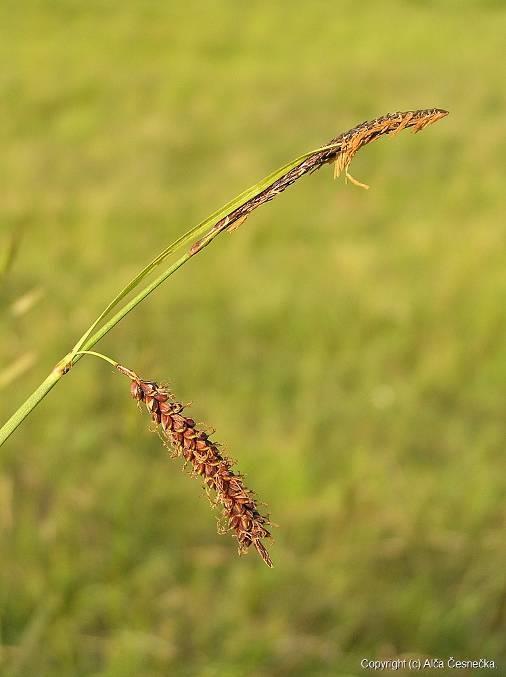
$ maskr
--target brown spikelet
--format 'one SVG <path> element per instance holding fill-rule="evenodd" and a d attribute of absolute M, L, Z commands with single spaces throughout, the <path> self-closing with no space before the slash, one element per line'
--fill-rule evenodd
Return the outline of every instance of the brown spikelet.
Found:
<path fill-rule="evenodd" d="M 270 524 L 268 517 L 259 512 L 253 493 L 244 484 L 242 476 L 233 472 L 231 460 L 220 453 L 217 444 L 210 439 L 209 433 L 199 429 L 194 420 L 184 414 L 185 405 L 175 399 L 169 390 L 155 382 L 141 379 L 132 371 L 118 364 L 118 370 L 131 379 L 130 389 L 132 397 L 146 406 L 164 441 L 168 442 L 175 455 L 182 457 L 186 464 L 190 465 L 194 474 L 201 476 L 207 492 L 214 492 L 216 503 L 223 505 L 224 531 L 232 531 L 237 541 L 239 553 L 243 554 L 253 545 L 262 559 L 270 567 L 274 566 L 262 541 L 272 536 L 266 527 Z"/>
<path fill-rule="evenodd" d="M 392 113 L 361 124 L 338 137 L 330 143 L 340 142 L 339 150 L 334 159 L 335 167 L 335 176 L 339 176 L 344 170 L 346 178 L 355 184 L 365 188 L 370 187 L 357 181 L 349 174 L 348 170 L 353 157 L 361 148 L 382 135 L 397 134 L 405 128 L 413 127 L 415 134 L 427 126 L 446 116 L 448 112 L 441 109 L 427 109 L 425 110 L 411 111 Z"/>
<path fill-rule="evenodd" d="M 275 180 L 262 191 L 253 196 L 217 222 L 212 228 L 211 233 L 219 233 L 225 230 L 232 231 L 244 222 L 248 215 L 263 204 L 270 201 L 303 176 L 314 172 L 329 163 L 334 164 L 334 177 L 339 176 L 343 171 L 347 180 L 354 184 L 364 188 L 370 187 L 353 178 L 348 171 L 353 157 L 362 147 L 383 136 L 398 133 L 404 129 L 413 128 L 415 133 L 447 116 L 449 111 L 437 108 L 431 108 L 391 113 L 360 124 L 332 139 L 323 147 L 304 157 L 297 165 Z M 213 239 L 207 234 L 192 245 L 189 252 L 192 256 L 197 253 Z"/>

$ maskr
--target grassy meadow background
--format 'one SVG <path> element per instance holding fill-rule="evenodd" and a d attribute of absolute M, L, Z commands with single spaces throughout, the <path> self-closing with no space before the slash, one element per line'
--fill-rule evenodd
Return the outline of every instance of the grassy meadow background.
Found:
<path fill-rule="evenodd" d="M 238 231 L 220 237 L 115 329 L 98 347 L 146 377 L 169 382 L 182 401 L 193 401 L 193 417 L 212 426 L 278 524 L 271 571 L 253 553 L 239 560 L 231 537 L 219 535 L 200 486 L 171 461 L 128 396 L 128 383 L 98 359 L 82 359 L 0 451 L 0 674 L 12 677 L 201 675 L 205 677 L 320 675 L 361 675 L 360 659 L 405 655 L 494 659 L 506 670 L 505 264 L 504 161 L 506 155 L 503 39 L 506 29 L 506 6 L 502 0 L 394 0 L 354 2 L 104 1 L 3 1 L 0 6 L 0 261 L 14 241 L 18 249 L 0 283 L 0 413 L 3 420 L 18 406 L 127 280 L 162 248 L 217 207 L 283 163 L 361 121 L 391 111 L 434 106 L 450 109 L 451 116 L 416 136 L 406 133 L 370 146 L 356 157 L 351 173 L 372 186 L 368 192 L 333 179 L 330 167 L 308 178 L 253 215 Z"/>

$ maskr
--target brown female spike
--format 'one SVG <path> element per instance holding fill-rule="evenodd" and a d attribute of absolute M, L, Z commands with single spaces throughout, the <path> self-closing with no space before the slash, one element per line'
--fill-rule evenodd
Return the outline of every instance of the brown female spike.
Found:
<path fill-rule="evenodd" d="M 186 465 L 190 465 L 194 474 L 202 478 L 206 491 L 211 492 L 215 495 L 215 502 L 222 505 L 225 522 L 223 531 L 233 531 L 238 544 L 239 553 L 243 554 L 253 545 L 262 559 L 270 568 L 274 565 L 262 541 L 272 536 L 266 527 L 270 525 L 268 516 L 260 514 L 253 492 L 245 486 L 242 476 L 233 472 L 231 460 L 220 453 L 217 444 L 210 439 L 209 434 L 198 428 L 194 420 L 184 414 L 185 405 L 175 400 L 171 391 L 155 382 L 143 380 L 132 371 L 118 364 L 117 369 L 131 380 L 130 390 L 132 397 L 140 403 L 144 403 L 164 442 L 173 449 L 174 455 L 182 457 Z"/>

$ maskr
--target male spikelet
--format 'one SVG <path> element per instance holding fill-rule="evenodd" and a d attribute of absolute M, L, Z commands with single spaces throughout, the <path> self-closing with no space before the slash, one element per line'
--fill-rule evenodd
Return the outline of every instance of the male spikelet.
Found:
<path fill-rule="evenodd" d="M 354 179 L 349 172 L 349 167 L 354 156 L 362 147 L 384 136 L 397 134 L 404 129 L 412 128 L 415 133 L 447 116 L 449 111 L 437 108 L 431 108 L 391 113 L 362 123 L 332 139 L 323 147 L 302 157 L 301 161 L 275 180 L 261 192 L 255 194 L 214 224 L 209 232 L 205 236 L 194 242 L 190 250 L 190 255 L 196 254 L 214 238 L 209 236 L 226 230 L 231 231 L 244 222 L 250 213 L 265 203 L 270 201 L 303 176 L 314 172 L 327 164 L 333 163 L 335 178 L 344 172 L 346 179 L 358 186 L 369 189 L 368 185 Z"/>
<path fill-rule="evenodd" d="M 184 414 L 185 405 L 175 399 L 169 390 L 155 382 L 143 380 L 132 371 L 118 364 L 118 370 L 131 379 L 131 396 L 140 403 L 144 403 L 163 439 L 173 450 L 174 455 L 183 457 L 185 464 L 191 464 L 193 473 L 202 477 L 206 490 L 214 492 L 215 502 L 223 506 L 223 515 L 225 519 L 224 531 L 232 531 L 238 543 L 239 554 L 244 554 L 252 544 L 262 559 L 269 567 L 273 566 L 271 559 L 261 540 L 272 537 L 266 527 L 270 524 L 268 517 L 259 512 L 253 493 L 244 484 L 242 476 L 233 472 L 231 460 L 219 452 L 217 444 L 210 439 L 209 434 L 198 428 L 194 420 Z"/>

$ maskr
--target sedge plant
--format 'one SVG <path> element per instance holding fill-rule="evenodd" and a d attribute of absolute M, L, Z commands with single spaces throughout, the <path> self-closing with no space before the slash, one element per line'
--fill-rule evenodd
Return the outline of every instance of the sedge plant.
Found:
<path fill-rule="evenodd" d="M 0 447 L 61 379 L 84 356 L 98 357 L 110 363 L 122 374 L 130 379 L 132 397 L 145 405 L 160 433 L 164 443 L 192 469 L 193 474 L 201 477 L 212 501 L 222 507 L 222 523 L 224 531 L 233 531 L 241 554 L 253 545 L 265 563 L 272 567 L 272 562 L 262 540 L 270 537 L 268 516 L 260 514 L 253 492 L 246 488 L 241 475 L 233 472 L 230 459 L 222 455 L 207 433 L 196 426 L 195 422 L 184 414 L 185 405 L 176 400 L 169 390 L 156 382 L 142 379 L 133 371 L 119 364 L 110 357 L 92 350 L 100 340 L 165 281 L 223 232 L 237 229 L 255 209 L 271 200 L 304 175 L 314 172 L 326 164 L 334 164 L 334 177 L 344 174 L 347 181 L 366 189 L 367 185 L 353 178 L 349 172 L 351 160 L 358 150 L 381 136 L 395 134 L 406 128 L 413 128 L 415 133 L 446 116 L 448 111 L 435 108 L 391 113 L 360 124 L 336 137 L 324 146 L 305 153 L 286 164 L 237 196 L 166 247 L 127 284 L 110 302 L 76 342 L 70 351 L 58 361 L 45 379 L 0 428 Z M 167 265 L 168 257 L 182 251 L 177 258 Z"/>

